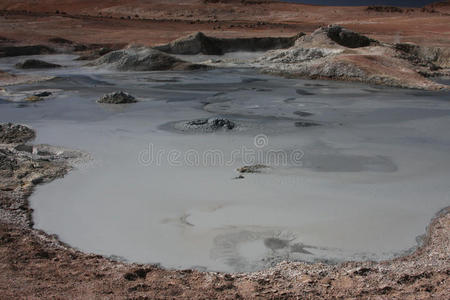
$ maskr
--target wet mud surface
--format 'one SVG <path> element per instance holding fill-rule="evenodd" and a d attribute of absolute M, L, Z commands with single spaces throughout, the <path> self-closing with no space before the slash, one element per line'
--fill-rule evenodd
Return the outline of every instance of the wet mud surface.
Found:
<path fill-rule="evenodd" d="M 283 261 L 338 262 L 349 260 L 381 260 L 396 257 L 416 247 L 416 237 L 422 234 L 436 211 L 448 205 L 448 174 L 450 138 L 448 131 L 450 105 L 446 93 L 402 90 L 332 82 L 316 82 L 275 78 L 240 69 L 187 72 L 165 72 L 117 73 L 82 67 L 63 56 L 44 56 L 46 61 L 62 64 L 69 67 L 42 73 L 55 79 L 33 84 L 10 86 L 2 95 L 2 120 L 29 124 L 39 132 L 36 142 L 83 150 L 93 155 L 92 165 L 72 171 L 64 178 L 38 188 L 31 198 L 35 227 L 56 235 L 65 243 L 84 251 L 141 263 L 160 263 L 163 267 L 235 272 L 261 270 Z M 223 117 L 238 125 L 231 130 L 194 132 L 178 130 L 174 123 Z M 116 90 L 124 90 L 137 98 L 137 103 L 112 105 L 95 102 L 103 95 Z M 271 167 L 260 174 L 246 174 L 244 180 L 235 180 L 237 167 L 263 162 Z M 47 90 L 54 92 L 48 99 L 34 103 L 23 100 L 28 94 Z M 234 153 L 243 147 L 263 155 L 248 158 Z M 16 72 L 13 59 L 2 61 L 2 69 Z M 287 155 L 288 160 L 274 161 L 273 151 Z M 215 160 L 204 154 L 216 149 L 222 156 Z M 202 159 L 197 162 L 187 158 L 186 153 L 196 153 Z M 179 159 L 168 159 L 171 149 L 179 152 Z M 289 160 L 297 150 L 301 156 L 299 160 Z M 262 134 L 261 144 L 254 139 Z"/>

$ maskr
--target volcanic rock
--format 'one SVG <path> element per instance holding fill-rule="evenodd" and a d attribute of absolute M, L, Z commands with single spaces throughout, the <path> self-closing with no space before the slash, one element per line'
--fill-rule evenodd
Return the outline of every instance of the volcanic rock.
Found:
<path fill-rule="evenodd" d="M 26 126 L 18 124 L 6 123 L 2 123 L 4 124 L 0 124 L 0 143 L 4 144 L 19 143 L 23 143 L 33 139 L 35 136 L 35 131 L 30 128 Z"/>
<path fill-rule="evenodd" d="M 330 25 L 330 26 L 318 29 L 314 34 L 319 34 L 324 31 L 330 39 L 342 46 L 350 48 L 357 48 L 370 46 L 372 42 L 376 42 L 376 41 L 358 33 L 354 32 L 336 25 Z"/>

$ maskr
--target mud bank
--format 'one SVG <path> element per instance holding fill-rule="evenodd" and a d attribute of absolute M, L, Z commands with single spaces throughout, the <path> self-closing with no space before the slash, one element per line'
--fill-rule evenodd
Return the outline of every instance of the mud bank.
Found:
<path fill-rule="evenodd" d="M 153 265 L 127 264 L 97 255 L 88 255 L 64 245 L 55 237 L 31 228 L 33 223 L 28 205 L 28 198 L 37 184 L 42 184 L 65 175 L 71 168 L 72 160 L 81 154 L 73 151 L 71 155 L 60 155 L 70 150 L 51 153 L 53 147 L 47 146 L 47 153 L 32 151 L 33 155 L 26 151 L 15 149 L 18 144 L 2 144 L 0 148 L 0 271 L 0 289 L 3 297 L 45 297 L 120 298 L 159 298 L 201 299 L 214 298 L 219 299 L 242 298 L 246 299 L 265 298 L 289 299 L 298 297 L 310 299 L 359 297 L 364 298 L 374 297 L 412 299 L 445 298 L 448 291 L 450 268 L 449 236 L 450 226 L 450 209 L 443 209 L 430 224 L 421 247 L 408 256 L 385 262 L 349 262 L 336 265 L 296 263 L 282 263 L 273 268 L 254 273 L 229 274 L 188 270 L 165 270 Z M 37 150 L 41 146 L 30 146 Z"/>

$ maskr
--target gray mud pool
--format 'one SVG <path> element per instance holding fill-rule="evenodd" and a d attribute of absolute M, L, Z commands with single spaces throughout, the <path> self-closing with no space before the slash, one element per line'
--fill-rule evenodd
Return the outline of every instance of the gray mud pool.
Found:
<path fill-rule="evenodd" d="M 31 72 L 55 77 L 49 81 L 7 87 L 0 94 L 0 120 L 28 124 L 37 130 L 37 143 L 57 145 L 87 151 L 93 160 L 78 165 L 64 178 L 39 187 L 31 198 L 35 227 L 57 235 L 64 242 L 84 251 L 121 258 L 130 262 L 157 263 L 169 268 L 191 268 L 235 272 L 259 270 L 283 261 L 305 261 L 384 260 L 403 254 L 417 246 L 418 240 L 435 214 L 450 203 L 450 94 L 443 92 L 424 92 L 345 83 L 286 79 L 262 75 L 251 69 L 223 69 L 189 72 L 156 72 L 122 73 L 84 67 L 70 56 L 43 56 L 47 61 L 60 63 L 68 67 L 52 70 Z M 226 118 L 235 124 L 234 128 L 206 131 L 193 129 L 183 130 L 186 121 L 213 117 Z M 138 99 L 137 103 L 120 105 L 96 103 L 103 94 L 123 89 Z M 243 174 L 243 178 L 237 179 L 237 168 L 255 164 L 268 165 L 256 174 Z M 37 91 L 51 91 L 52 95 L 40 102 L 26 102 L 21 99 Z M 18 73 L 13 64 L 25 58 L 0 59 L 0 69 Z"/>

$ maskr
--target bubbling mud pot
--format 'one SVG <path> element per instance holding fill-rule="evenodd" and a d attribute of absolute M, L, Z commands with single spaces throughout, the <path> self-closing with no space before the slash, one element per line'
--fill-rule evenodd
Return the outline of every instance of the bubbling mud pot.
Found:
<path fill-rule="evenodd" d="M 89 152 L 93 163 L 76 169 L 63 178 L 39 187 L 30 199 L 35 227 L 58 236 L 60 240 L 80 250 L 140 263 L 160 263 L 163 267 L 235 272 L 261 270 L 283 261 L 336 262 L 351 260 L 383 260 L 401 255 L 417 246 L 416 238 L 421 235 L 436 212 L 450 203 L 448 180 L 450 169 L 450 105 L 447 92 L 426 92 L 344 83 L 285 79 L 263 75 L 247 69 L 227 69 L 187 72 L 119 72 L 83 67 L 70 56 L 39 56 L 44 61 L 61 64 L 65 68 L 31 71 L 50 80 L 7 87 L 0 95 L 0 116 L 3 121 L 29 125 L 37 131 L 36 143 L 57 145 Z M 228 120 L 237 126 L 224 130 L 181 130 L 173 124 L 210 119 Z M 137 103 L 119 104 L 101 104 L 96 101 L 105 94 L 122 90 L 136 97 Z M 269 166 L 258 173 L 245 174 L 243 180 L 232 180 L 241 166 L 263 164 Z M 20 74 L 25 71 L 14 68 L 19 59 L 0 59 L 0 69 Z M 25 101 L 26 96 L 51 90 L 52 95 L 38 102 Z"/>

